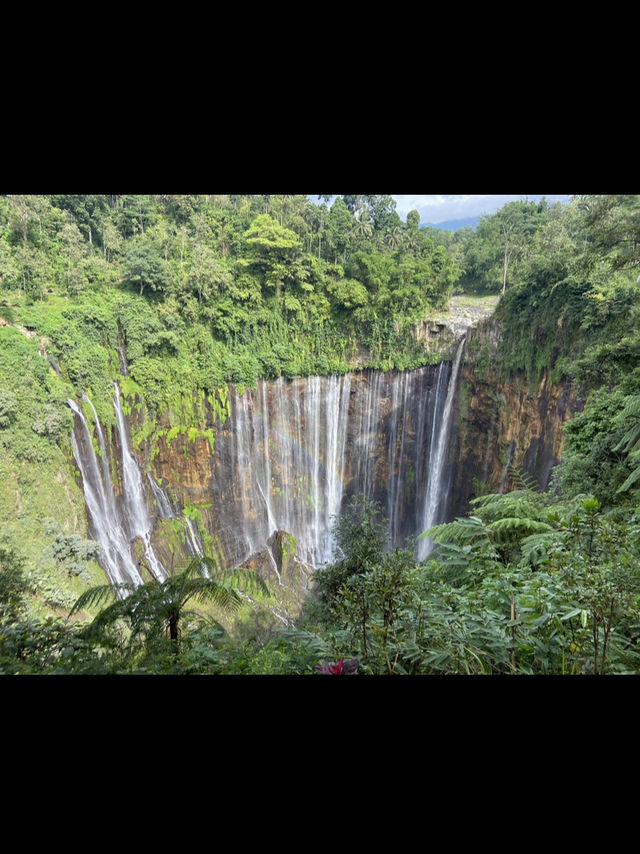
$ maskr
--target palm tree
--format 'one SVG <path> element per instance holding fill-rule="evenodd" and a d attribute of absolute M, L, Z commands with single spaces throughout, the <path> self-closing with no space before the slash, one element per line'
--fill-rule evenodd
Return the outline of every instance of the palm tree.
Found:
<path fill-rule="evenodd" d="M 368 212 L 366 209 L 361 209 L 358 216 L 355 219 L 352 231 L 354 238 L 359 239 L 369 239 L 373 236 L 374 230 L 374 225 Z"/>
<path fill-rule="evenodd" d="M 392 251 L 399 247 L 403 240 L 404 234 L 403 229 L 399 226 L 394 226 L 386 233 L 386 242 Z"/>
<path fill-rule="evenodd" d="M 213 604 L 226 613 L 234 613 L 244 601 L 239 588 L 270 596 L 269 590 L 263 579 L 252 570 L 243 569 L 221 570 L 217 561 L 210 558 L 198 556 L 192 559 L 184 569 L 161 582 L 155 579 L 138 586 L 130 584 L 101 585 L 85 591 L 77 600 L 69 613 L 69 617 L 84 609 L 110 603 L 100 612 L 87 629 L 88 635 L 99 635 L 116 621 L 123 620 L 129 625 L 131 632 L 130 643 L 137 641 L 141 636 L 149 638 L 166 633 L 169 637 L 172 653 L 178 655 L 181 634 L 180 623 L 187 614 L 186 606 L 191 600 Z M 203 577 L 205 567 L 210 576 Z"/>
<path fill-rule="evenodd" d="M 405 248 L 412 252 L 416 252 L 420 245 L 420 240 L 417 231 L 413 230 L 408 230 L 405 236 L 404 241 Z"/>

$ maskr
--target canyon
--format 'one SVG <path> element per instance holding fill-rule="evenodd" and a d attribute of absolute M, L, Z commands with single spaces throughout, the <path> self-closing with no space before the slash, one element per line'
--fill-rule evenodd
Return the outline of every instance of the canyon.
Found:
<path fill-rule="evenodd" d="M 75 414 L 73 453 L 82 477 L 91 535 L 103 545 L 102 565 L 110 581 L 138 584 L 153 577 L 161 581 L 179 562 L 208 552 L 224 567 L 252 566 L 280 592 L 278 618 L 287 623 L 300 611 L 316 570 L 337 557 L 332 527 L 353 496 L 364 495 L 379 504 L 389 526 L 389 548 L 414 547 L 417 561 L 427 558 L 432 544 L 418 536 L 426 529 L 466 512 L 469 500 L 481 491 L 504 491 L 512 486 L 513 472 L 525 473 L 544 490 L 562 453 L 562 425 L 580 405 L 567 383 L 554 384 L 545 375 L 533 389 L 522 377 L 502 377 L 499 359 L 501 332 L 493 315 L 462 325 L 440 321 L 417 332 L 432 350 L 437 347 L 444 360 L 412 371 L 357 370 L 343 375 L 258 381 L 255 388 L 226 387 L 224 414 L 205 400 L 193 400 L 207 430 L 170 431 L 169 413 L 159 413 L 134 450 L 131 435 L 138 435 L 151 415 L 141 406 L 128 408 L 124 416 L 117 382 L 114 386 L 115 426 L 106 438 L 96 415 L 91 429 L 77 402 L 68 401 Z"/>

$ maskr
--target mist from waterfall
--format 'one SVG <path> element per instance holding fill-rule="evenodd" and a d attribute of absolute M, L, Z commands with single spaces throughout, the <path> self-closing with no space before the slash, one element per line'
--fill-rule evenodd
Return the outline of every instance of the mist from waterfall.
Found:
<path fill-rule="evenodd" d="M 388 522 L 391 546 L 403 546 L 422 532 L 426 521 L 433 525 L 447 510 L 444 479 L 448 445 L 451 434 L 452 409 L 463 346 L 461 342 L 454 361 L 407 372 L 369 370 L 337 376 L 259 381 L 255 389 L 247 388 L 241 393 L 231 385 L 229 395 L 231 414 L 226 428 L 217 434 L 212 483 L 219 537 L 231 562 L 238 564 L 263 547 L 275 530 L 286 531 L 296 537 L 298 557 L 317 568 L 336 558 L 333 525 L 351 496 L 363 494 L 380 503 Z M 425 551 L 422 541 L 417 542 L 416 549 Z"/>
<path fill-rule="evenodd" d="M 366 370 L 342 375 L 263 381 L 241 393 L 233 384 L 229 387 L 230 419 L 216 426 L 215 452 L 210 459 L 210 475 L 207 479 L 207 499 L 215 510 L 208 515 L 209 531 L 229 565 L 239 565 L 263 548 L 276 530 L 295 536 L 298 558 L 317 568 L 337 558 L 333 525 L 351 497 L 362 494 L 379 503 L 389 524 L 390 546 L 402 547 L 415 541 L 416 556 L 420 561 L 430 554 L 431 542 L 416 539 L 423 530 L 444 520 L 447 510 L 447 457 L 452 433 L 453 407 L 465 339 L 461 340 L 454 360 L 405 372 Z M 107 443 L 95 411 L 94 437 L 78 404 L 68 401 L 77 417 L 71 444 L 80 471 L 93 534 L 103 547 L 102 563 L 111 582 L 142 583 L 139 567 L 132 557 L 132 542 L 141 541 L 146 565 L 155 578 L 162 581 L 168 575 L 150 543 L 155 517 L 183 519 L 186 547 L 191 555 L 203 555 L 202 543 L 194 525 L 170 500 L 150 472 L 144 478 L 136 457 L 130 449 L 118 385 L 114 383 L 115 444 L 120 450 L 121 493 L 116 497 L 110 471 Z"/>

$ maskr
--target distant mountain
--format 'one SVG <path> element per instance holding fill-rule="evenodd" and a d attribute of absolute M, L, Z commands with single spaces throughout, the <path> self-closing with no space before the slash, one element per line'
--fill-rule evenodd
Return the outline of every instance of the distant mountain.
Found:
<path fill-rule="evenodd" d="M 421 227 L 432 227 L 441 230 L 448 230 L 455 231 L 469 225 L 474 228 L 481 221 L 479 216 L 474 217 L 469 217 L 445 221 L 437 223 L 421 223 Z"/>

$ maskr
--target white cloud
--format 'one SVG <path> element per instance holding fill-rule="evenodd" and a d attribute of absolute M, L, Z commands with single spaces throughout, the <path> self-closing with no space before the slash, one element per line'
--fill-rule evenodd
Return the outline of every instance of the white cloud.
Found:
<path fill-rule="evenodd" d="M 434 195 L 397 195 L 391 196 L 396 202 L 396 210 L 402 220 L 406 220 L 407 213 L 412 210 L 419 210 L 421 222 L 428 222 L 437 223 L 449 220 L 461 219 L 494 213 L 508 202 L 527 199 L 538 202 L 542 197 L 541 195 L 501 195 L 495 194 L 461 195 L 432 194 Z M 571 195 L 545 195 L 549 202 L 561 201 L 566 202 L 570 200 Z M 309 196 L 313 201 L 317 203 L 317 196 Z"/>
<path fill-rule="evenodd" d="M 440 222 L 492 213 L 496 211 L 508 202 L 524 199 L 539 201 L 542 195 L 443 195 L 439 195 L 393 195 L 397 205 L 396 209 L 402 220 L 406 219 L 406 214 L 411 210 L 418 210 L 422 222 Z M 546 195 L 547 201 L 568 201 L 571 197 L 567 195 Z"/>

